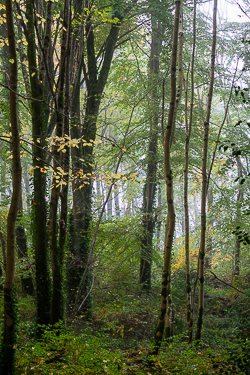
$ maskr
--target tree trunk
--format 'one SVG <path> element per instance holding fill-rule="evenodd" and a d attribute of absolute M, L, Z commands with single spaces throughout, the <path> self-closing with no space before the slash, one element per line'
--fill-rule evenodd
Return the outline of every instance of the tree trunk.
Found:
<path fill-rule="evenodd" d="M 190 103 L 189 120 L 188 117 L 188 82 L 186 82 L 185 93 L 185 119 L 186 129 L 185 152 L 184 182 L 184 205 L 185 227 L 185 246 L 186 268 L 186 293 L 187 313 L 186 311 L 187 327 L 188 340 L 189 344 L 192 340 L 193 328 L 193 313 L 191 300 L 192 296 L 191 289 L 190 264 L 189 237 L 189 213 L 188 190 L 188 179 L 189 157 L 189 144 L 191 135 L 193 118 L 194 94 L 194 62 L 195 58 L 196 36 L 196 0 L 194 0 L 193 30 L 193 46 L 192 50 L 191 71 L 191 94 Z"/>
<path fill-rule="evenodd" d="M 18 212 L 20 194 L 21 190 L 21 172 L 20 149 L 19 127 L 18 120 L 17 97 L 17 81 L 18 77 L 17 66 L 17 60 L 15 40 L 15 33 L 13 21 L 13 15 L 12 0 L 6 0 L 5 4 L 6 8 L 6 15 L 9 51 L 9 55 L 11 64 L 10 69 L 10 95 L 9 99 L 10 107 L 10 115 L 12 142 L 13 182 L 13 189 L 10 206 L 7 219 L 7 246 L 6 269 L 4 288 L 4 330 L 0 365 L 2 374 L 9 375 L 14 374 L 14 360 L 16 333 L 16 305 L 14 291 L 15 259 L 15 225 Z"/>
<path fill-rule="evenodd" d="M 69 168 L 70 152 L 70 148 L 67 148 L 65 154 L 64 152 L 61 159 L 64 169 L 64 173 L 65 185 L 63 185 L 60 193 L 61 205 L 60 219 L 59 228 L 59 245 L 61 257 L 60 260 L 61 267 L 63 266 L 64 252 L 65 245 L 66 241 L 67 232 L 68 212 L 68 200 L 69 178 Z M 69 136 L 69 126 L 70 104 L 70 50 L 69 46 L 71 43 L 71 25 L 68 25 L 69 29 L 68 36 L 68 47 L 65 64 L 66 64 L 65 81 L 64 111 L 64 135 Z M 69 20 L 71 17 L 71 13 L 69 8 Z"/>
<path fill-rule="evenodd" d="M 22 188 L 21 190 L 19 202 L 19 205 L 17 221 L 16 232 L 16 242 L 18 251 L 18 255 L 19 259 L 24 259 L 27 255 L 28 251 L 27 250 L 27 241 L 26 236 L 25 229 L 22 223 L 23 214 L 22 193 Z M 34 288 L 32 278 L 31 276 L 24 276 L 26 277 L 21 276 L 21 279 L 22 291 L 25 295 L 27 294 L 33 296 L 34 292 Z"/>
<path fill-rule="evenodd" d="M 75 179 L 73 183 L 73 215 L 74 241 L 73 245 L 74 251 L 73 258 L 69 267 L 69 274 L 73 278 L 69 281 L 70 293 L 69 297 L 71 307 L 76 304 L 80 304 L 89 291 L 91 280 L 91 276 L 90 271 L 87 272 L 84 284 L 81 287 L 81 291 L 77 290 L 81 280 L 82 276 L 85 272 L 86 267 L 90 267 L 87 263 L 90 245 L 90 230 L 92 211 L 92 177 L 94 172 L 93 161 L 93 151 L 96 132 L 97 119 L 102 96 L 107 80 L 114 52 L 115 45 L 118 38 L 120 22 L 117 24 L 112 24 L 110 31 L 105 43 L 105 50 L 102 67 L 98 73 L 97 60 L 95 52 L 95 46 L 93 26 L 91 21 L 87 19 L 86 26 L 87 61 L 88 69 L 88 73 L 84 64 L 85 79 L 87 86 L 87 93 L 85 113 L 83 124 L 81 129 L 76 127 L 81 125 L 78 119 L 71 127 L 71 133 L 77 133 L 79 139 L 81 136 L 88 145 L 79 145 L 79 149 L 72 151 L 72 159 L 76 174 L 80 169 L 83 176 L 88 176 Z M 91 307 L 91 295 L 89 295 L 79 312 L 89 315 Z M 72 110 L 77 113 L 77 118 L 80 111 L 80 103 L 79 99 L 80 91 L 80 86 L 77 92 L 77 89 L 74 99 L 76 106 L 72 105 Z M 117 13 L 116 17 L 123 19 Z M 73 309 L 78 309 L 75 305 Z M 85 160 L 83 164 L 81 160 Z"/>
<path fill-rule="evenodd" d="M 146 182 L 144 189 L 142 211 L 143 209 L 142 226 L 141 253 L 140 268 L 140 283 L 145 291 L 149 292 L 151 289 L 151 276 L 152 254 L 153 250 L 152 246 L 153 236 L 155 226 L 154 211 L 154 204 L 156 189 L 157 159 L 158 124 L 159 120 L 159 103 L 157 83 L 159 79 L 159 56 L 158 23 L 151 14 L 152 39 L 151 45 L 149 68 L 150 67 L 149 77 L 151 89 L 150 103 L 149 108 L 150 106 L 150 127 L 148 151 L 148 158 Z"/>
<path fill-rule="evenodd" d="M 72 183 L 73 197 L 73 201 L 72 220 L 70 234 L 70 256 L 68 260 L 67 271 L 68 295 L 68 313 L 70 314 L 73 309 L 75 301 L 75 293 L 76 293 L 80 278 L 84 271 L 84 265 L 82 257 L 84 256 L 81 251 L 83 246 L 82 243 L 85 239 L 82 234 L 83 226 L 82 222 L 84 201 L 83 189 L 78 189 L 78 186 L 80 186 L 81 180 L 75 178 Z M 71 123 L 70 127 L 71 139 L 78 139 L 81 137 L 80 122 L 80 71 L 78 71 L 79 76 L 76 82 L 70 109 L 71 113 Z M 80 143 L 78 148 L 74 147 L 71 151 L 72 159 L 72 170 L 74 175 L 77 175 L 77 172 L 81 170 L 82 144 Z M 88 256 L 85 253 L 85 258 Z"/>
<path fill-rule="evenodd" d="M 177 47 L 178 53 L 178 78 L 176 94 L 174 107 L 173 111 L 172 126 L 169 143 L 170 143 L 169 150 L 169 155 L 170 152 L 175 132 L 175 126 L 178 106 L 180 102 L 182 93 L 183 79 L 183 62 L 182 58 L 183 48 L 183 0 L 181 0 L 180 3 L 179 15 L 178 26 L 178 39 L 177 43 L 178 43 Z M 167 309 L 165 321 L 166 326 L 165 333 L 166 338 L 171 337 L 173 330 L 172 331 L 173 323 L 173 316 L 172 299 L 171 284 L 170 282 L 167 294 Z M 170 155 L 169 157 L 169 164 L 170 162 Z M 169 169 L 171 171 L 170 166 Z M 169 224 L 170 226 L 170 221 Z"/>
<path fill-rule="evenodd" d="M 161 289 L 161 299 L 160 310 L 155 337 L 154 344 L 153 354 L 158 354 L 163 337 L 165 324 L 165 318 L 167 307 L 167 299 L 169 294 L 170 284 L 170 273 L 171 255 L 175 225 L 175 215 L 173 195 L 173 177 L 171 167 L 171 160 L 170 156 L 171 144 L 171 135 L 174 128 L 173 119 L 174 121 L 174 111 L 176 95 L 176 65 L 177 57 L 178 35 L 178 30 L 180 11 L 180 0 L 175 0 L 175 16 L 173 32 L 172 57 L 171 62 L 171 93 L 167 127 L 164 138 L 164 173 L 167 190 L 167 200 L 168 210 L 166 222 L 165 232 L 164 255 L 164 262 Z"/>
<path fill-rule="evenodd" d="M 53 181 L 53 185 L 51 193 L 50 207 L 49 228 L 49 243 L 51 256 L 52 274 L 53 283 L 52 294 L 52 304 L 51 323 L 54 324 L 63 319 L 63 306 L 62 273 L 64 247 L 65 239 L 63 242 L 61 237 L 61 242 L 58 244 L 58 223 L 57 216 L 59 197 L 61 190 L 61 181 L 63 186 L 68 182 L 58 180 L 57 177 L 60 179 L 64 178 L 65 171 L 62 168 L 62 156 L 63 152 L 58 151 L 61 143 L 57 144 L 57 139 L 59 139 L 63 136 L 68 134 L 63 134 L 64 126 L 64 120 L 68 121 L 67 115 L 63 117 L 64 111 L 64 93 L 65 89 L 66 67 L 69 68 L 69 64 L 65 65 L 68 59 L 67 52 L 69 48 L 68 44 L 69 22 L 70 13 L 68 0 L 64 0 L 64 12 L 63 27 L 61 39 L 61 48 L 57 96 L 58 96 L 57 103 L 55 138 L 55 144 L 53 147 L 53 166 L 54 170 Z M 63 222 L 66 219 L 65 214 L 67 211 L 67 201 L 64 200 L 63 213 Z M 62 224 L 59 229 L 63 229 Z"/>
<path fill-rule="evenodd" d="M 240 253 L 241 245 L 238 237 L 236 237 L 235 248 L 235 261 L 234 276 L 237 282 L 237 279 L 240 273 Z M 241 218 L 240 204 L 243 198 L 242 184 L 239 184 L 237 196 L 237 202 L 236 206 L 237 210 L 236 219 L 236 224 L 240 226 Z M 240 178 L 243 176 L 242 171 L 242 165 L 241 161 L 239 157 L 238 156 L 236 160 L 237 162 L 238 178 Z"/>
<path fill-rule="evenodd" d="M 204 306 L 204 270 L 205 248 L 206 219 L 206 207 L 207 185 L 207 161 L 208 145 L 209 125 L 211 109 L 213 91 L 214 81 L 215 57 L 216 43 L 216 32 L 217 0 L 214 0 L 213 21 L 213 37 L 211 54 L 210 77 L 209 91 L 207 99 L 206 118 L 205 116 L 204 127 L 203 149 L 202 166 L 202 186 L 201 209 L 201 234 L 199 254 L 199 295 L 198 310 L 197 329 L 195 337 L 196 340 L 200 340 L 202 327 Z"/>
<path fill-rule="evenodd" d="M 2 249 L 3 265 L 4 270 L 6 273 L 6 244 L 5 237 L 3 232 L 0 227 L 0 240 Z"/>
<path fill-rule="evenodd" d="M 36 279 L 37 305 L 37 325 L 46 325 L 50 323 L 50 317 L 51 287 L 48 264 L 46 218 L 47 213 L 46 200 L 46 175 L 44 172 L 44 166 L 45 154 L 43 148 L 45 145 L 45 139 L 47 127 L 48 109 L 43 103 L 44 94 L 43 89 L 45 82 L 41 82 L 39 78 L 36 59 L 36 46 L 34 26 L 34 12 L 32 0 L 27 0 L 26 5 L 26 15 L 28 20 L 27 25 L 27 53 L 29 69 L 31 92 L 32 97 L 37 100 L 31 100 L 32 128 L 33 145 L 32 150 L 34 156 L 33 161 L 34 177 L 33 181 L 34 185 L 34 192 L 32 204 L 33 208 L 33 245 L 35 253 Z M 38 328 L 38 335 L 41 335 L 41 329 Z"/>
<path fill-rule="evenodd" d="M 117 189 L 118 191 L 113 194 L 113 198 L 115 203 L 115 214 L 116 218 L 120 218 L 120 211 L 119 196 L 119 191 L 117 187 Z"/>
<path fill-rule="evenodd" d="M 157 205 L 158 211 L 157 216 L 156 229 L 157 233 L 156 234 L 156 238 L 159 240 L 161 238 L 161 234 L 162 218 L 162 195 L 161 184 L 158 184 L 158 195 L 157 199 L 158 201 Z"/>
<path fill-rule="evenodd" d="M 207 255 L 205 259 L 205 271 L 208 272 L 211 268 L 211 263 L 212 243 L 213 242 L 212 235 L 212 230 L 214 221 L 212 216 L 209 218 L 207 227 L 208 229 L 206 239 L 206 248 L 205 252 Z M 212 187 L 211 182 L 210 183 L 207 190 L 207 214 L 209 215 L 211 212 L 211 208 L 213 204 L 213 191 Z"/>
<path fill-rule="evenodd" d="M 112 219 L 112 202 L 113 204 L 112 199 L 112 195 L 110 195 L 110 198 L 107 203 L 107 219 L 110 220 Z M 109 190 L 109 189 L 107 186 L 107 195 Z"/>

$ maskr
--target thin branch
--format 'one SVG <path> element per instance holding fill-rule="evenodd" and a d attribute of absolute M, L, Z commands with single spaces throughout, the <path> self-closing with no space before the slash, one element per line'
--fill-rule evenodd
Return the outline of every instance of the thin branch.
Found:
<path fill-rule="evenodd" d="M 246 12 L 245 10 L 244 12 L 244 10 L 240 4 L 235 0 L 234 0 L 236 4 L 237 4 L 240 9 L 245 15 L 247 17 L 250 19 L 250 17 Z"/>
<path fill-rule="evenodd" d="M 89 291 L 83 300 L 78 309 L 78 311 L 80 310 L 84 303 L 86 301 L 92 290 L 94 285 L 95 278 L 94 271 L 93 274 L 92 283 Z"/>
<path fill-rule="evenodd" d="M 26 100 L 34 101 L 38 102 L 43 103 L 49 107 L 51 109 L 59 113 L 64 116 L 65 116 L 65 114 L 60 112 L 59 110 L 48 103 L 43 99 L 37 99 L 32 97 L 28 97 L 12 90 L 9 86 L 5 85 L 0 82 L 0 86 L 5 88 L 12 92 L 13 92 L 18 96 Z"/>

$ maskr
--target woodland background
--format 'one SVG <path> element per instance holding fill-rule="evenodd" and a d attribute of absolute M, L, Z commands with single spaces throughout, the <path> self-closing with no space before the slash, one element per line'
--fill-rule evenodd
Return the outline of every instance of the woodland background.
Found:
<path fill-rule="evenodd" d="M 0 160 L 1 322 L 2 327 L 1 374 L 213 374 L 249 374 L 249 260 L 250 233 L 249 228 L 249 141 L 250 131 L 249 102 L 249 2 L 219 4 L 218 12 L 216 0 L 207 8 L 202 1 L 124 0 L 64 0 L 7 0 L 0 4 Z M 239 21 L 228 21 L 225 15 L 231 6 L 239 16 Z"/>

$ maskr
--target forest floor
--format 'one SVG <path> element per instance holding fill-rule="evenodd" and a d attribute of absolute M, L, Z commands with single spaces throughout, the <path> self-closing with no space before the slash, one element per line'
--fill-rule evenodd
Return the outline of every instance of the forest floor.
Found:
<path fill-rule="evenodd" d="M 172 374 L 250 374 L 250 345 L 243 332 L 248 333 L 248 314 L 244 317 L 244 312 L 249 301 L 249 297 L 233 296 L 232 291 L 213 287 L 206 291 L 206 309 L 202 340 L 198 345 L 194 343 L 190 345 L 186 344 L 185 323 L 185 306 L 176 305 L 175 322 L 175 336 L 169 341 L 164 341 L 158 356 L 149 355 L 149 351 L 152 345 L 159 304 L 159 297 L 156 292 L 149 296 L 141 295 L 111 296 L 110 299 L 97 304 L 98 298 L 93 297 L 93 319 L 88 323 L 81 316 L 67 328 L 62 323 L 57 329 L 49 327 L 45 330 L 42 340 L 38 341 L 34 339 L 34 318 L 35 307 L 33 299 L 29 297 L 19 299 L 19 312 L 20 318 L 18 340 L 16 347 L 16 374 L 21 375 L 38 374 L 47 375 L 104 374 L 116 375 L 129 374 L 133 375 Z"/>

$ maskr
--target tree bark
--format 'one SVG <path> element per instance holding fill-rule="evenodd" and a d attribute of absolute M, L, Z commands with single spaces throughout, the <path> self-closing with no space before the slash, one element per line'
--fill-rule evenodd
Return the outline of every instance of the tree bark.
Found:
<path fill-rule="evenodd" d="M 205 252 L 207 255 L 205 259 L 205 271 L 208 272 L 211 268 L 211 261 L 212 245 L 213 241 L 212 234 L 212 230 L 214 222 L 213 217 L 210 217 L 209 221 L 208 219 L 208 232 L 206 238 L 206 248 Z M 213 189 L 211 183 L 211 181 L 207 189 L 207 214 L 209 215 L 211 212 L 211 208 L 213 204 Z"/>
<path fill-rule="evenodd" d="M 6 273 L 6 243 L 4 234 L 1 228 L 0 229 L 0 240 L 2 249 L 3 265 L 4 270 Z"/>
<path fill-rule="evenodd" d="M 234 275 L 235 279 L 237 279 L 240 273 L 240 255 L 241 245 L 238 237 L 236 237 L 235 246 L 235 260 Z M 239 225 L 241 221 L 241 215 L 240 208 L 239 206 L 243 198 L 243 191 L 242 186 L 243 185 L 239 184 L 237 196 L 237 202 L 236 207 L 237 211 L 236 218 L 236 224 Z M 240 178 L 243 176 L 242 169 L 242 165 L 241 161 L 239 157 L 238 156 L 236 160 L 237 164 L 238 178 Z"/>
<path fill-rule="evenodd" d="M 180 5 L 178 25 L 178 39 L 177 44 L 178 42 L 177 48 L 178 54 L 177 59 L 178 57 L 178 78 L 177 85 L 175 102 L 172 123 L 172 128 L 169 143 L 170 141 L 170 147 L 169 154 L 171 149 L 172 143 L 174 139 L 175 130 L 175 126 L 178 106 L 180 102 L 182 93 L 183 79 L 183 61 L 182 57 L 183 49 L 183 0 L 181 0 Z M 169 283 L 169 289 L 167 295 L 168 295 L 167 300 L 167 310 L 165 319 L 165 323 L 166 327 L 165 330 L 165 334 L 166 338 L 172 337 L 173 331 L 173 315 L 172 300 L 171 283 Z"/>
<path fill-rule="evenodd" d="M 193 326 L 193 318 L 191 285 L 190 268 L 190 262 L 189 239 L 189 213 L 188 190 L 188 180 L 189 158 L 189 144 L 191 136 L 193 117 L 194 95 L 194 62 L 195 58 L 196 38 L 196 0 L 194 0 L 193 30 L 193 45 L 192 49 L 191 72 L 191 96 L 190 101 L 189 120 L 188 117 L 188 82 L 186 82 L 185 93 L 185 121 L 186 129 L 185 152 L 184 182 L 184 205 L 185 227 L 185 246 L 186 268 L 186 296 L 187 310 L 186 314 L 187 326 L 188 340 L 189 344 L 192 340 Z"/>
<path fill-rule="evenodd" d="M 23 214 L 22 193 L 22 187 L 21 189 L 19 203 L 17 222 L 16 231 L 16 242 L 18 250 L 18 258 L 20 259 L 24 259 L 27 255 L 27 240 L 26 236 L 25 229 L 22 223 Z M 31 275 L 29 276 L 21 276 L 21 279 L 22 291 L 25 295 L 29 295 L 33 296 L 34 292 L 34 288 L 33 281 Z"/>
<path fill-rule="evenodd" d="M 148 158 L 146 182 L 144 187 L 143 202 L 142 232 L 141 247 L 140 274 L 140 283 L 145 291 L 149 292 L 151 289 L 151 276 L 152 254 L 153 250 L 152 246 L 153 236 L 155 226 L 154 211 L 154 204 L 156 189 L 157 159 L 158 124 L 159 120 L 159 103 L 157 83 L 159 79 L 159 49 L 158 22 L 155 20 L 153 15 L 151 15 L 152 38 L 151 43 L 150 60 L 149 64 L 150 68 L 149 77 L 151 89 L 150 104 L 149 106 L 150 110 L 149 120 L 150 118 L 150 130 L 149 135 Z"/>
<path fill-rule="evenodd" d="M 1 374 L 11 375 L 14 374 L 14 355 L 15 351 L 14 347 L 16 338 L 16 319 L 14 287 L 15 263 L 15 225 L 18 212 L 19 201 L 21 189 L 21 176 L 20 145 L 17 102 L 17 83 L 18 81 L 17 60 L 15 40 L 15 33 L 13 19 L 13 15 L 12 0 L 6 0 L 5 4 L 6 8 L 6 15 L 10 63 L 10 95 L 9 99 L 10 107 L 10 116 L 12 141 L 13 169 L 13 189 L 10 206 L 7 219 L 7 245 L 6 270 L 4 288 L 4 330 L 1 357 Z"/>
<path fill-rule="evenodd" d="M 72 151 L 72 160 L 75 174 L 81 170 L 83 176 L 87 177 L 75 179 L 73 185 L 73 223 L 74 231 L 72 260 L 69 269 L 69 275 L 71 274 L 73 279 L 69 281 L 70 293 L 70 303 L 71 307 L 83 299 L 87 294 L 89 290 L 91 281 L 91 273 L 87 272 L 84 284 L 80 293 L 77 288 L 87 265 L 90 243 L 89 233 L 92 213 L 91 210 L 92 204 L 91 200 L 92 192 L 92 178 L 94 171 L 92 156 L 96 134 L 96 127 L 98 114 L 102 96 L 107 80 L 114 52 L 115 45 L 117 41 L 120 27 L 120 22 L 111 26 L 109 34 L 104 44 L 105 50 L 102 67 L 99 72 L 97 66 L 97 58 L 95 52 L 95 44 L 93 27 L 92 22 L 88 19 L 86 23 L 87 64 L 88 69 L 87 71 L 84 63 L 84 73 L 87 86 L 87 93 L 85 113 L 82 128 L 78 120 L 78 116 L 80 112 L 79 103 L 80 86 L 76 92 L 74 99 L 76 106 L 72 111 L 77 113 L 75 122 L 71 127 L 71 133 L 78 134 L 78 138 L 82 137 L 88 145 L 85 146 L 79 145 L 79 149 Z M 90 316 L 91 302 L 91 295 L 89 295 L 79 312 Z M 122 21 L 118 13 L 114 15 Z M 83 188 L 79 188 L 82 184 Z"/>
<path fill-rule="evenodd" d="M 214 81 L 215 59 L 216 43 L 216 32 L 217 26 L 216 22 L 217 10 L 217 0 L 214 0 L 213 19 L 213 36 L 211 54 L 210 75 L 209 94 L 208 92 L 207 102 L 206 115 L 204 123 L 203 154 L 202 159 L 202 186 L 201 209 L 201 234 L 199 254 L 199 294 L 198 311 L 197 328 L 195 338 L 196 340 L 200 340 L 202 327 L 204 306 L 204 270 L 205 248 L 206 221 L 206 207 L 207 185 L 207 161 L 208 147 L 209 125 L 211 109 L 213 91 Z"/>
<path fill-rule="evenodd" d="M 64 95 L 65 89 L 66 67 L 69 69 L 69 64 L 66 63 L 68 59 L 67 52 L 69 48 L 68 41 L 68 36 L 70 24 L 70 17 L 69 0 L 64 0 L 64 7 L 63 26 L 61 38 L 61 46 L 59 74 L 57 89 L 57 104 L 56 119 L 55 140 L 55 144 L 53 147 L 53 164 L 54 170 L 53 185 L 51 193 L 50 205 L 49 228 L 49 243 L 51 256 L 52 274 L 53 283 L 52 294 L 52 304 L 51 323 L 54 324 L 63 319 L 63 298 L 62 271 L 65 239 L 62 238 L 63 222 L 65 226 L 66 224 L 67 200 L 63 200 L 64 205 L 61 208 L 62 217 L 60 223 L 61 240 L 58 244 L 58 225 L 57 216 L 59 197 L 61 190 L 61 186 L 58 178 L 58 172 L 60 172 L 59 177 L 61 179 L 65 177 L 64 173 L 68 173 L 68 165 L 67 168 L 67 172 L 61 171 L 63 164 L 62 156 L 63 152 L 57 151 L 61 143 L 57 144 L 57 139 L 61 139 L 62 136 L 68 134 L 63 134 L 63 130 L 68 127 L 64 125 L 64 120 L 68 122 L 68 118 L 67 114 L 64 114 Z M 66 190 L 63 191 L 64 197 L 65 199 L 67 195 Z M 63 186 L 68 184 L 68 181 L 63 181 Z"/>
<path fill-rule="evenodd" d="M 33 145 L 32 150 L 34 156 L 33 161 L 34 176 L 33 180 L 34 184 L 34 192 L 32 205 L 33 207 L 33 244 L 35 252 L 36 280 L 37 304 L 37 325 L 46 325 L 50 323 L 51 299 L 51 287 L 48 263 L 46 218 L 47 214 L 46 199 L 46 174 L 43 173 L 45 156 L 44 150 L 48 116 L 48 108 L 43 104 L 44 94 L 43 89 L 46 83 L 39 80 L 38 69 L 36 59 L 36 46 L 34 24 L 34 12 L 32 0 L 27 0 L 26 5 L 26 15 L 28 20 L 27 25 L 27 55 L 28 59 L 31 93 L 32 97 L 37 100 L 31 100 L 32 128 Z M 41 333 L 41 329 L 38 329 L 38 337 Z"/>
<path fill-rule="evenodd" d="M 165 324 L 165 318 L 167 307 L 167 300 L 170 290 L 170 273 L 171 255 L 173 240 L 175 225 L 175 215 L 173 195 L 173 178 L 171 166 L 171 159 L 170 155 L 171 147 L 171 136 L 174 126 L 173 122 L 174 118 L 174 111 L 176 95 L 176 67 L 177 57 L 178 35 L 178 30 L 180 11 L 180 0 L 176 0 L 175 3 L 175 16 L 173 32 L 172 57 L 171 62 L 171 93 L 167 127 L 164 138 L 164 173 L 167 192 L 167 200 L 168 210 L 166 222 L 165 232 L 164 255 L 164 263 L 162 276 L 160 312 L 158 320 L 154 343 L 154 348 L 152 352 L 154 354 L 158 354 L 163 337 Z"/>

